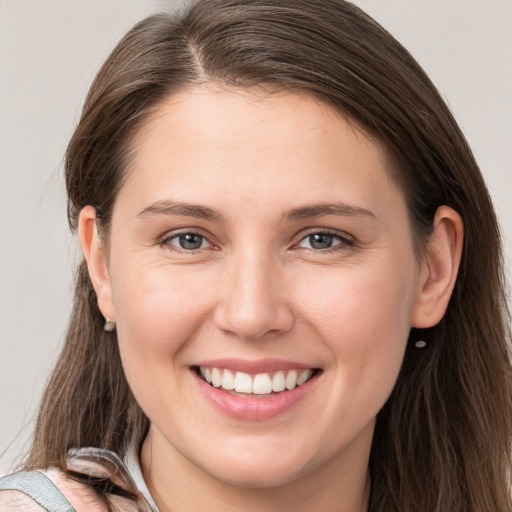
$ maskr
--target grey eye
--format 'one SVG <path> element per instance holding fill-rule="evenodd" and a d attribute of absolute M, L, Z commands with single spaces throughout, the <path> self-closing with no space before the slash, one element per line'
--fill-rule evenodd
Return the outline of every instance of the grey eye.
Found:
<path fill-rule="evenodd" d="M 319 250 L 331 248 L 334 245 L 340 244 L 339 237 L 325 233 L 314 233 L 309 235 L 302 240 L 299 245 L 302 247 L 310 248 Z"/>
<path fill-rule="evenodd" d="M 206 243 L 205 239 L 202 235 L 195 233 L 180 233 L 182 234 L 175 235 L 170 241 L 171 244 L 177 246 L 182 249 L 187 250 L 195 250 L 200 249 L 204 247 Z"/>
<path fill-rule="evenodd" d="M 338 246 L 342 247 L 351 246 L 352 242 L 341 235 L 338 235 L 334 233 L 323 233 L 320 231 L 316 233 L 311 233 L 303 238 L 298 245 L 305 249 L 313 249 L 319 251 L 333 248 Z"/>
<path fill-rule="evenodd" d="M 333 236 L 325 234 L 315 234 L 310 236 L 310 243 L 313 248 L 318 249 L 323 249 L 331 247 L 333 243 Z"/>

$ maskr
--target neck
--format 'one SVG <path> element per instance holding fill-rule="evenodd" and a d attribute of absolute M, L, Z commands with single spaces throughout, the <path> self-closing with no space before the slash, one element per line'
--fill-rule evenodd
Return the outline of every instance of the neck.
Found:
<path fill-rule="evenodd" d="M 299 512 L 318 510 L 325 512 L 367 512 L 370 490 L 370 479 L 368 466 L 369 450 L 366 450 L 366 457 L 361 457 L 360 445 L 327 461 L 317 468 L 289 481 L 270 487 L 252 487 L 242 486 L 220 480 L 187 460 L 169 444 L 163 441 L 163 436 L 152 427 L 143 445 L 141 456 L 142 471 L 149 490 L 161 512 L 208 510 L 212 512 L 260 511 L 273 512 L 288 510 Z"/>

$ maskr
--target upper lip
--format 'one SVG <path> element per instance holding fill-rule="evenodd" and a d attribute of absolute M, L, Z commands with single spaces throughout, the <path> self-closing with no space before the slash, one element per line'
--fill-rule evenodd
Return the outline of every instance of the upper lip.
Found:
<path fill-rule="evenodd" d="M 311 365 L 289 360 L 275 359 L 267 359 L 251 360 L 231 358 L 225 358 L 221 359 L 216 359 L 206 360 L 199 362 L 193 366 L 204 367 L 211 367 L 243 372 L 250 374 L 267 373 L 281 370 L 302 369 L 313 369 L 317 367 Z"/>

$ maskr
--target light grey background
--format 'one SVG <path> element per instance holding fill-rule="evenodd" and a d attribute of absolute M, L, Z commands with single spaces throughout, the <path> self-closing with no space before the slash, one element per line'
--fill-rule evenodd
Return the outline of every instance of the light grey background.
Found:
<path fill-rule="evenodd" d="M 73 269 L 79 258 L 76 242 L 68 233 L 62 175 L 62 161 L 67 142 L 78 119 L 81 106 L 93 76 L 116 42 L 134 22 L 177 1 L 146 0 L 0 0 L 0 475 L 9 470 L 29 439 L 36 409 L 43 385 L 61 344 L 71 306 Z M 448 102 L 468 138 L 488 182 L 504 227 L 508 263 L 512 260 L 512 148 L 512 0 L 357 0 L 356 2 L 394 34 L 422 64 Z"/>

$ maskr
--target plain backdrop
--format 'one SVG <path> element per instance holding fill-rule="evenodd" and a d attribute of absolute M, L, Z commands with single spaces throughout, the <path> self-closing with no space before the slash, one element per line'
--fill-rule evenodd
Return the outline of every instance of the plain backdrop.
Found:
<path fill-rule="evenodd" d="M 71 306 L 73 269 L 81 256 L 67 226 L 62 174 L 62 159 L 88 88 L 97 70 L 117 41 L 134 23 L 146 15 L 178 4 L 174 0 L 0 0 L 0 475 L 8 471 L 27 444 L 32 430 L 36 407 L 50 369 L 57 356 L 63 337 Z M 512 259 L 512 0 L 356 0 L 357 4 L 373 16 L 410 50 L 431 77 L 450 106 L 466 135 L 487 180 L 504 228 L 508 265 Z"/>

